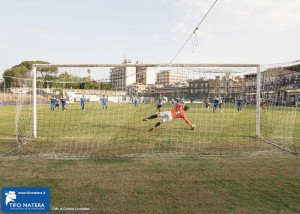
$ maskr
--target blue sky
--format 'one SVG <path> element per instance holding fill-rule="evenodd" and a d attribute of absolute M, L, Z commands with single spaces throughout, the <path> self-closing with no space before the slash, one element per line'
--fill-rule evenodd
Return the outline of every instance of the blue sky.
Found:
<path fill-rule="evenodd" d="M 174 56 L 193 31 L 215 0 L 111 0 L 107 1 L 101 0 L 0 0 L 0 79 L 4 70 L 27 60 L 42 60 L 57 64 L 108 63 L 121 63 L 124 57 L 144 63 L 168 63 Z M 300 59 L 300 0 L 218 0 L 218 1 L 197 32 L 198 45 L 194 49 L 190 40 L 173 62 L 178 63 L 259 63 L 264 64 L 286 62 Z"/>

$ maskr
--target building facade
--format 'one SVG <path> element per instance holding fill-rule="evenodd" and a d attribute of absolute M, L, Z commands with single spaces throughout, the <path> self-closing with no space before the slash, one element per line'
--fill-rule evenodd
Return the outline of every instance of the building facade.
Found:
<path fill-rule="evenodd" d="M 198 97 L 196 96 L 203 97 L 208 97 L 209 93 L 209 79 L 202 77 L 204 78 L 201 78 L 193 80 L 188 80 L 189 86 L 190 95 L 193 97 Z"/>
<path fill-rule="evenodd" d="M 179 73 L 169 70 L 162 70 L 157 73 L 153 68 L 135 66 L 137 63 L 123 62 L 132 64 L 132 67 L 122 67 L 122 66 L 111 69 L 110 78 L 113 91 L 114 90 L 126 91 L 127 94 L 138 96 L 145 96 L 152 97 L 163 96 L 171 98 L 177 97 L 177 96 L 194 99 L 202 99 L 208 97 L 220 96 L 229 100 L 238 96 L 242 96 L 246 98 L 246 100 L 256 100 L 257 80 L 257 72 L 236 76 L 224 72 L 223 75 L 216 76 L 212 78 L 202 77 L 195 79 L 188 79 L 187 73 Z M 286 66 L 268 69 L 261 72 L 261 99 L 270 99 L 268 97 L 272 97 L 273 100 L 281 100 L 290 104 L 295 103 L 299 99 L 300 87 L 300 63 L 290 66 Z"/>
<path fill-rule="evenodd" d="M 223 76 L 216 76 L 215 79 L 209 79 L 209 97 L 220 96 L 226 98 L 231 98 L 241 94 L 242 92 L 243 82 L 243 78 L 239 76 L 233 76 L 229 74 L 227 74 Z"/>
<path fill-rule="evenodd" d="M 144 84 L 133 83 L 135 84 L 131 84 L 127 86 L 126 87 L 126 93 L 131 96 L 147 96 L 148 92 L 148 86 Z"/>
<path fill-rule="evenodd" d="M 154 73 L 153 68 L 143 67 L 137 67 L 136 70 L 136 78 L 137 84 L 145 84 L 143 85 L 155 84 L 156 78 L 155 71 Z"/>
<path fill-rule="evenodd" d="M 280 105 L 282 104 L 287 105 L 294 105 L 300 102 L 300 64 L 295 64 L 295 65 L 276 68 L 270 68 L 263 72 L 263 79 L 261 89 L 264 98 L 274 101 Z"/>
<path fill-rule="evenodd" d="M 127 86 L 133 84 L 137 82 L 136 79 L 136 70 L 137 70 L 134 64 L 136 64 L 135 62 L 131 63 L 133 62 L 124 61 L 124 64 L 132 64 L 133 66 L 131 67 L 119 67 L 111 68 L 110 73 L 110 80 L 112 87 L 113 90 L 124 91 L 125 91 Z"/>
<path fill-rule="evenodd" d="M 186 83 L 187 81 L 187 74 L 175 73 L 169 70 L 163 70 L 158 73 L 157 72 L 156 79 L 156 84 L 160 85 L 169 86 L 175 84 L 182 83 Z"/>

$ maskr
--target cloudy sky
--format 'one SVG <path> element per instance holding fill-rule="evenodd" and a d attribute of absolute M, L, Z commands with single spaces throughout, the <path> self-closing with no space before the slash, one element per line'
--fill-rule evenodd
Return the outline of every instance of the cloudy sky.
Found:
<path fill-rule="evenodd" d="M 0 79 L 4 70 L 27 60 L 42 60 L 57 64 L 108 63 L 121 63 L 124 57 L 144 63 L 166 63 L 170 62 L 199 23 L 215 0 L 83 0 L 0 0 Z M 218 0 L 214 7 L 200 26 L 195 37 L 186 44 L 173 63 L 253 63 L 268 64 L 300 60 L 300 0 Z M 193 42 L 198 44 L 193 47 Z"/>

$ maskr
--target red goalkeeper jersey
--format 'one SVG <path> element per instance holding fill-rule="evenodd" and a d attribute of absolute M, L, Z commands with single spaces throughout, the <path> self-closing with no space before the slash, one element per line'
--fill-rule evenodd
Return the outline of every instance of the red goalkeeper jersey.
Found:
<path fill-rule="evenodd" d="M 177 103 L 175 108 L 173 108 L 170 110 L 173 118 L 183 118 L 183 119 L 187 124 L 191 126 L 192 125 L 188 119 L 183 108 L 183 105 L 178 103 Z"/>

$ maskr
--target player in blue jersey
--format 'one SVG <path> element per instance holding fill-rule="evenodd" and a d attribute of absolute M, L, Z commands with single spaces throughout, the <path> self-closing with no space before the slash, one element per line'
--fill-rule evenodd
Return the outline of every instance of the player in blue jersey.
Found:
<path fill-rule="evenodd" d="M 175 99 L 176 104 L 181 103 L 181 100 L 179 96 L 176 98 Z"/>
<path fill-rule="evenodd" d="M 241 112 L 242 108 L 243 99 L 240 95 L 237 100 L 238 112 Z"/>
<path fill-rule="evenodd" d="M 163 99 L 160 95 L 157 99 L 157 110 L 160 112 L 162 110 L 163 100 Z"/>
<path fill-rule="evenodd" d="M 103 109 L 107 109 L 108 108 L 107 105 L 107 99 L 104 94 L 102 98 L 101 97 L 102 107 Z"/>
<path fill-rule="evenodd" d="M 85 103 L 86 97 L 85 99 L 84 94 L 80 100 L 81 104 L 81 108 L 83 112 L 85 107 Z"/>
<path fill-rule="evenodd" d="M 220 100 L 219 102 L 219 100 L 220 99 L 215 96 L 213 100 L 213 113 L 216 111 L 219 105 Z"/>
<path fill-rule="evenodd" d="M 65 111 L 66 109 L 66 98 L 64 97 L 61 98 L 62 107 L 62 111 Z"/>
<path fill-rule="evenodd" d="M 135 108 L 138 108 L 138 101 L 137 97 L 134 97 L 134 104 Z"/>
<path fill-rule="evenodd" d="M 51 110 L 54 111 L 55 109 L 56 103 L 56 99 L 54 95 L 52 95 L 51 99 L 50 97 Z"/>

